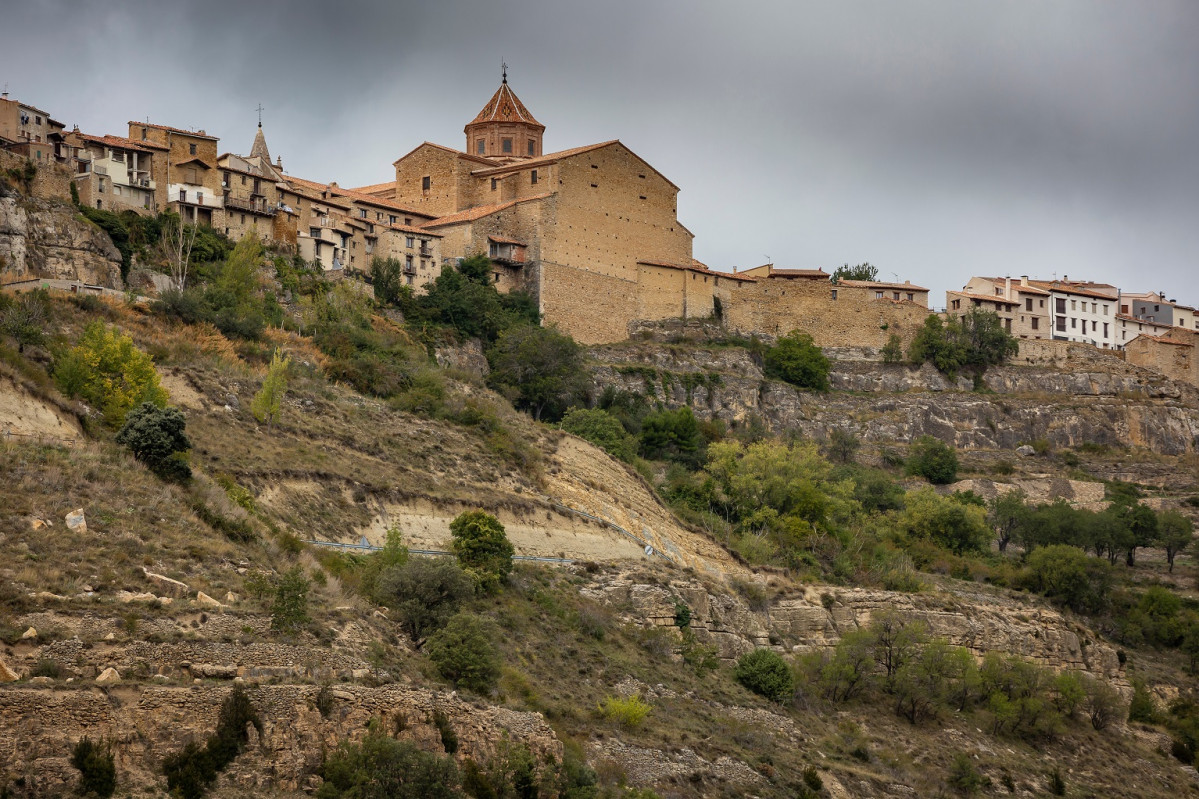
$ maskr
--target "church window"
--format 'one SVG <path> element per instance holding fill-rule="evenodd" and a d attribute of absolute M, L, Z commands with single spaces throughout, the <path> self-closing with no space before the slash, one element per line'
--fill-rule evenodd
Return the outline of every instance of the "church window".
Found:
<path fill-rule="evenodd" d="M 529 139 L 527 144 L 528 156 L 535 156 L 535 140 Z"/>
<path fill-rule="evenodd" d="M 502 139 L 502 152 L 505 154 L 511 154 L 513 151 L 513 141 L 511 137 L 506 137 Z"/>
<path fill-rule="evenodd" d="M 537 184 L 538 180 L 538 171 L 535 169 L 531 171 L 531 184 Z"/>
<path fill-rule="evenodd" d="M 422 191 L 429 191 L 431 187 L 431 176 L 424 176 L 422 179 Z"/>
<path fill-rule="evenodd" d="M 477 139 L 476 144 L 476 150 L 478 155 L 483 155 L 485 151 L 485 139 Z"/>

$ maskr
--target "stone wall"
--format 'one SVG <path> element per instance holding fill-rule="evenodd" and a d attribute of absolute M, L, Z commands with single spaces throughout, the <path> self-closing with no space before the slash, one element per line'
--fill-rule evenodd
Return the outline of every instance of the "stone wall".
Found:
<path fill-rule="evenodd" d="M 437 216 L 447 215 L 467 207 L 466 200 L 471 194 L 470 166 L 473 162 L 462 159 L 457 153 L 431 144 L 425 144 L 396 162 L 396 201 L 419 211 Z M 427 191 L 422 188 L 424 177 L 430 178 L 430 187 Z"/>
<path fill-rule="evenodd" d="M 883 346 L 892 334 L 898 334 L 906 346 L 929 314 L 929 308 L 913 302 L 874 298 L 872 291 L 863 288 L 833 285 L 824 281 L 779 280 L 736 281 L 725 279 L 715 289 L 721 304 L 722 318 L 729 329 L 746 334 L 763 333 L 777 336 L 796 330 L 812 335 L 818 346 Z"/>
<path fill-rule="evenodd" d="M 1167 338 L 1140 335 L 1125 346 L 1126 360 L 1130 363 L 1155 370 L 1174 380 L 1192 385 L 1199 386 L 1199 336 L 1186 331 L 1180 331 Z"/>
<path fill-rule="evenodd" d="M 540 307 L 546 324 L 555 324 L 583 344 L 607 343 L 627 338 L 628 325 L 639 305 L 639 286 L 636 281 L 607 275 L 597 272 L 542 260 L 538 265 Z"/>
<path fill-rule="evenodd" d="M 34 198 L 44 200 L 51 199 L 70 200 L 70 185 L 72 178 L 70 171 L 62 164 L 37 164 L 36 174 L 31 187 L 31 194 Z M 0 170 L 16 169 L 23 170 L 28 160 L 24 157 L 4 150 L 0 150 Z"/>

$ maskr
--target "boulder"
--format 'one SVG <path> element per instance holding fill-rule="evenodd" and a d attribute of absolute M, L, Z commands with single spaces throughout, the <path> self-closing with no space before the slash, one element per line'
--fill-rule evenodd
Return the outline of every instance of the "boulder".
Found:
<path fill-rule="evenodd" d="M 218 610 L 226 607 L 217 600 L 201 591 L 198 591 L 194 600 L 196 605 L 200 607 Z"/>
<path fill-rule="evenodd" d="M 101 685 L 107 685 L 116 684 L 121 682 L 121 676 L 115 668 L 107 667 L 96 679 L 96 684 Z"/>
<path fill-rule="evenodd" d="M 208 664 L 195 663 L 190 666 L 189 670 L 194 677 L 216 679 L 232 679 L 238 676 L 238 667 L 230 665 Z"/>
<path fill-rule="evenodd" d="M 143 567 L 144 574 L 149 581 L 154 584 L 159 591 L 170 596 L 179 597 L 187 596 L 191 590 L 187 584 L 169 577 L 149 571 Z"/>
<path fill-rule="evenodd" d="M 1035 449 L 1029 445 L 1021 445 L 1016 450 L 1017 454 L 1023 457 L 1031 457 L 1035 455 Z"/>
<path fill-rule="evenodd" d="M 224 602 L 227 604 L 235 604 L 238 600 L 237 595 L 231 592 L 227 592 L 224 597 Z"/>
<path fill-rule="evenodd" d="M 0 660 L 0 683 L 5 683 L 17 681 L 19 679 L 19 675 L 10 668 L 4 661 Z"/>
<path fill-rule="evenodd" d="M 37 639 L 38 635 L 37 630 L 31 626 L 21 635 L 21 640 L 29 641 L 33 641 Z"/>
<path fill-rule="evenodd" d="M 81 507 L 75 511 L 66 514 L 65 519 L 66 526 L 74 532 L 83 533 L 87 532 L 87 526 L 84 511 Z"/>

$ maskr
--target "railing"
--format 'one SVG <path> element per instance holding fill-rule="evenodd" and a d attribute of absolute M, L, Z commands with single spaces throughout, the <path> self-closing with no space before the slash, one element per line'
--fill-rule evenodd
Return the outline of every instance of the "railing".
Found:
<path fill-rule="evenodd" d="M 418 251 L 421 256 L 428 257 L 432 257 L 432 250 L 425 246 L 421 246 Z"/>
<path fill-rule="evenodd" d="M 108 173 L 107 168 L 93 163 L 92 170 L 95 174 L 102 175 L 106 176 Z"/>
<path fill-rule="evenodd" d="M 226 196 L 224 204 L 226 208 L 232 208 L 266 216 L 273 216 L 277 213 L 275 208 L 266 206 L 265 203 L 248 200 L 231 196 Z"/>

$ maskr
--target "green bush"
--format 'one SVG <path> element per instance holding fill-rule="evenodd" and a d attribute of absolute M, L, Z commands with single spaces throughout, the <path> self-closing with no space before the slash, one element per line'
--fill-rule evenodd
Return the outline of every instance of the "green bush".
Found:
<path fill-rule="evenodd" d="M 186 453 L 192 446 L 185 433 L 186 422 L 181 412 L 175 407 L 161 408 L 150 402 L 144 402 L 126 415 L 124 424 L 116 436 L 116 442 L 129 447 L 135 458 L 164 480 L 185 483 L 191 478 L 191 470 L 186 459 Z"/>
<path fill-rule="evenodd" d="M 200 799 L 222 771 L 243 751 L 248 741 L 247 725 L 253 725 L 261 735 L 262 723 L 245 690 L 239 685 L 235 685 L 229 696 L 223 701 L 216 730 L 203 747 L 193 740 L 182 750 L 165 758 L 162 766 L 170 793 L 185 799 Z"/>
<path fill-rule="evenodd" d="M 490 594 L 498 590 L 502 582 L 512 570 L 512 559 L 514 548 L 508 539 L 503 526 L 497 518 L 481 510 L 462 512 L 451 522 L 452 548 L 464 570 L 476 580 L 481 590 Z"/>
<path fill-rule="evenodd" d="M 445 627 L 430 636 L 425 648 L 426 653 L 441 675 L 458 686 L 482 694 L 488 693 L 496 685 L 500 672 L 500 655 L 492 643 L 487 627 L 476 617 L 466 614 L 459 614 L 450 619 Z"/>
<path fill-rule="evenodd" d="M 287 632 L 293 632 L 310 621 L 307 610 L 310 585 L 301 566 L 296 565 L 281 576 L 275 588 L 274 600 L 271 607 L 271 629 Z"/>
<path fill-rule="evenodd" d="M 598 408 L 594 409 L 574 408 L 567 412 L 562 419 L 560 425 L 563 430 L 578 436 L 601 448 L 617 459 L 630 463 L 636 455 L 636 440 L 628 434 L 619 420 L 609 412 Z"/>
<path fill-rule="evenodd" d="M 898 526 L 912 537 L 926 539 L 957 554 L 964 554 L 985 551 L 990 540 L 991 531 L 986 522 L 985 510 L 975 504 L 961 501 L 957 498 L 941 496 L 928 486 L 907 495 L 904 509 L 898 516 Z"/>
<path fill-rule="evenodd" d="M 45 340 L 45 330 L 50 320 L 50 309 L 48 295 L 42 289 L 23 294 L 11 300 L 0 301 L 0 334 L 10 336 L 17 344 L 19 353 L 23 353 L 26 346 L 43 344 Z"/>
<path fill-rule="evenodd" d="M 825 391 L 829 388 L 828 375 L 831 370 L 831 363 L 814 341 L 809 334 L 793 331 L 779 339 L 775 346 L 768 351 L 764 358 L 765 373 L 769 377 L 781 380 L 797 387 Z"/>
<path fill-rule="evenodd" d="M 1038 548 L 1028 555 L 1025 581 L 1028 587 L 1062 603 L 1078 613 L 1090 613 L 1103 610 L 1108 604 L 1112 581 L 1110 566 L 1100 559 L 1087 556 L 1085 552 L 1077 547 L 1066 545 L 1052 545 Z"/>
<path fill-rule="evenodd" d="M 566 409 L 585 396 L 589 381 L 584 367 L 582 348 L 568 335 L 554 328 L 527 324 L 507 328 L 501 332 L 487 352 L 490 369 L 488 384 L 504 395 L 519 409 L 527 410 L 537 419 L 556 420 L 561 418 Z"/>
<path fill-rule="evenodd" d="M 114 760 L 110 747 L 102 741 L 94 742 L 86 735 L 72 748 L 71 763 L 80 773 L 78 793 L 85 797 L 96 797 L 102 799 L 112 796 L 116 787 L 116 774 Z"/>
<path fill-rule="evenodd" d="M 463 795 L 458 791 L 459 777 L 453 758 L 421 751 L 413 742 L 396 740 L 381 732 L 376 721 L 371 730 L 361 743 L 344 742 L 325 759 L 320 772 L 324 782 L 315 796 L 321 799 L 458 799 Z"/>
<path fill-rule="evenodd" d="M 414 558 L 401 565 L 390 567 L 380 577 L 375 595 L 378 601 L 397 610 L 400 624 L 414 641 L 418 641 L 446 624 L 463 602 L 473 594 L 473 582 L 455 562 L 447 559 Z"/>
<path fill-rule="evenodd" d="M 964 753 L 958 753 L 954 757 L 947 782 L 952 789 L 965 796 L 970 796 L 977 792 L 984 784 L 984 778 L 978 770 L 970 756 Z"/>
<path fill-rule="evenodd" d="M 703 461 L 703 438 L 697 421 L 688 405 L 674 410 L 661 410 L 647 414 L 641 422 L 640 444 L 641 455 L 649 459 L 674 461 L 692 468 L 698 467 Z"/>
<path fill-rule="evenodd" d="M 956 452 L 954 448 L 931 436 L 920 436 L 910 447 L 906 465 L 907 474 L 923 477 L 933 484 L 948 484 L 955 481 L 959 464 Z"/>
<path fill-rule="evenodd" d="M 374 296 L 379 303 L 386 305 L 395 305 L 410 291 L 403 283 L 403 266 L 397 258 L 388 258 L 384 259 L 376 257 L 372 259 L 370 273 Z"/>
<path fill-rule="evenodd" d="M 82 398 L 101 412 L 105 423 L 114 428 L 122 424 L 131 409 L 145 401 L 163 408 L 169 399 L 167 393 L 161 386 L 151 358 L 136 348 L 131 338 L 97 320 L 87 326 L 77 345 L 59 354 L 55 359 L 54 376 L 59 387 L 65 395 Z"/>
<path fill-rule="evenodd" d="M 1142 680 L 1132 679 L 1133 694 L 1128 709 L 1128 721 L 1151 724 L 1158 723 L 1161 719 L 1161 715 L 1153 698 Z"/>
<path fill-rule="evenodd" d="M 615 722 L 628 729 L 633 729 L 641 725 L 652 709 L 651 705 L 647 703 L 638 695 L 633 695 L 628 697 L 607 697 L 600 703 L 599 708 L 605 719 Z"/>
<path fill-rule="evenodd" d="M 748 689 L 763 696 L 772 701 L 781 703 L 789 700 L 794 692 L 794 679 L 791 668 L 778 653 L 769 649 L 758 649 L 741 656 L 738 660 L 734 674 L 737 680 Z"/>

